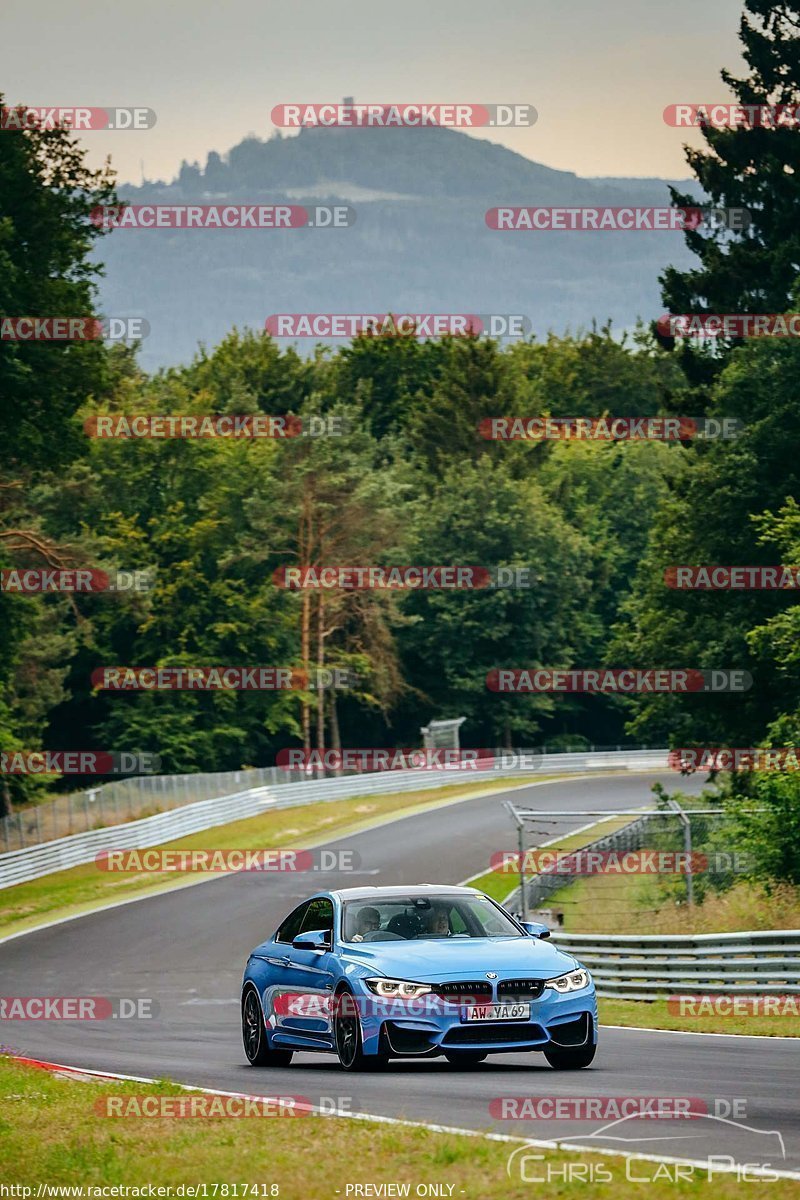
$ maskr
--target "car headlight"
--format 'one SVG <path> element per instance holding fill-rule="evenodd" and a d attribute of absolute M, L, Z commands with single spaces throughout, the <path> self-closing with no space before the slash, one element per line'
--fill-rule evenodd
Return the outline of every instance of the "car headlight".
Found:
<path fill-rule="evenodd" d="M 431 986 L 410 981 L 378 977 L 376 978 L 368 978 L 364 980 L 367 987 L 375 994 L 384 998 L 401 998 L 412 999 L 431 992 Z"/>
<path fill-rule="evenodd" d="M 590 982 L 590 977 L 588 972 L 584 969 L 579 969 L 548 980 L 544 983 L 546 988 L 551 988 L 562 994 L 582 989 L 588 986 Z"/>

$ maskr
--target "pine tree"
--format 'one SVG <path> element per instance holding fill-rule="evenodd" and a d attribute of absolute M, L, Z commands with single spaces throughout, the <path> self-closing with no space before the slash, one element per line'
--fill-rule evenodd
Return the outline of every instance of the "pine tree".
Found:
<path fill-rule="evenodd" d="M 686 231 L 687 244 L 700 260 L 699 266 L 686 272 L 670 266 L 660 278 L 663 299 L 668 312 L 784 313 L 794 305 L 793 291 L 800 271 L 800 231 L 796 220 L 800 201 L 800 122 L 771 127 L 756 120 L 728 128 L 713 127 L 697 116 L 708 149 L 686 149 L 686 160 L 714 207 L 745 208 L 750 214 L 749 227 L 741 232 L 704 232 L 704 226 Z M 800 109 L 800 4 L 795 0 L 746 0 L 739 35 L 750 74 L 738 80 L 726 69 L 720 75 L 742 105 L 787 106 Z M 683 345 L 682 356 L 696 382 L 709 373 L 699 367 L 704 358 L 692 346 Z M 672 189 L 673 202 L 681 206 L 697 205 L 696 199 Z"/>

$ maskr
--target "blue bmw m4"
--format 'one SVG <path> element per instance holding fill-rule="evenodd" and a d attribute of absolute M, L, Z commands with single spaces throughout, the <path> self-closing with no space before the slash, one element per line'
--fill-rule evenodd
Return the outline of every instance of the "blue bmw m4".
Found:
<path fill-rule="evenodd" d="M 571 956 L 546 943 L 546 927 L 520 922 L 476 888 L 426 885 L 320 891 L 289 913 L 272 937 L 252 950 L 244 972 L 241 1008 L 244 1050 L 252 1066 L 287 1066 L 296 1050 L 334 1053 L 345 1070 L 378 1069 L 390 1059 L 444 1056 L 455 1066 L 470 1066 L 492 1053 L 540 1051 L 555 1069 L 579 1069 L 593 1062 L 597 1038 L 597 1007 L 594 985 L 588 972 Z"/>

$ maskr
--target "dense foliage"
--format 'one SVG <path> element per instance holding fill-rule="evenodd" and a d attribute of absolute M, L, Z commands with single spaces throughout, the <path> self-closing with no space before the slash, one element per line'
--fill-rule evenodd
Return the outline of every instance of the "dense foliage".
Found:
<path fill-rule="evenodd" d="M 419 727 L 432 718 L 465 717 L 463 744 L 568 746 L 636 741 L 676 745 L 791 745 L 800 736 L 800 609 L 790 591 L 678 591 L 665 585 L 665 571 L 674 565 L 800 563 L 797 432 L 800 415 L 800 348 L 790 340 L 764 340 L 679 354 L 644 332 L 622 341 L 597 327 L 592 332 L 506 346 L 473 338 L 367 337 L 305 360 L 263 335 L 236 331 L 185 366 L 147 376 L 131 350 L 90 344 L 0 344 L 0 427 L 4 436 L 0 565 L 88 564 L 151 571 L 150 591 L 76 598 L 0 594 L 0 738 L 5 749 L 102 747 L 157 752 L 167 771 L 211 771 L 273 763 L 281 746 L 419 745 Z M 665 273 L 665 301 L 674 308 L 787 309 L 796 293 L 798 267 L 794 226 L 800 131 L 706 131 L 709 153 L 689 152 L 689 162 L 718 204 L 746 204 L 755 215 L 752 230 L 712 245 L 686 239 L 701 257 L 698 271 Z M 86 213 L 112 191 L 108 174 L 92 175 L 69 137 L 29 132 L 0 139 L 0 308 L 3 313 L 90 313 L 93 300 Z M 599 667 L 735 668 L 751 672 L 754 687 L 744 694 L 637 697 L 496 694 L 486 689 L 486 673 L 496 667 Z M 348 691 L 107 693 L 93 688 L 90 673 L 100 665 L 229 665 L 349 668 L 358 680 Z M 670 415 L 736 417 L 745 427 L 738 439 L 706 442 L 486 441 L 477 428 L 487 416 Z M 286 591 L 275 584 L 274 571 L 286 565 L 414 564 L 529 567 L 531 587 L 461 591 Z M 340 421 L 344 435 L 276 440 L 100 440 L 83 435 L 83 421 L 105 413 L 261 413 Z M 743 99 L 796 104 L 800 98 L 798 5 L 748 0 L 742 35 L 752 76 L 735 86 Z M 763 875 L 800 880 L 797 777 L 736 780 L 737 802 L 757 800 L 770 815 L 749 829 Z"/>

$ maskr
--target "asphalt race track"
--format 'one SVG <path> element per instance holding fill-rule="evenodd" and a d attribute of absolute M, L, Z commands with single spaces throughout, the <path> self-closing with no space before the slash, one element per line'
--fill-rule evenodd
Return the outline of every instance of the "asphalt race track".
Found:
<path fill-rule="evenodd" d="M 599 1052 L 591 1069 L 572 1073 L 552 1071 L 540 1054 L 494 1056 L 470 1071 L 455 1071 L 443 1060 L 392 1063 L 384 1073 L 357 1075 L 341 1073 L 333 1055 L 298 1054 L 288 1069 L 259 1070 L 248 1067 L 241 1046 L 238 998 L 242 971 L 249 949 L 269 935 L 293 905 L 318 887 L 428 882 L 457 883 L 487 868 L 492 851 L 515 848 L 515 834 L 499 793 L 415 815 L 329 843 L 330 847 L 354 850 L 360 857 L 360 871 L 337 877 L 308 873 L 236 874 L 76 919 L 0 944 L 0 978 L 3 995 L 152 997 L 160 1010 L 154 1019 L 119 1021 L 0 1021 L 0 1040 L 24 1054 L 74 1066 L 147 1077 L 169 1077 L 182 1082 L 239 1092 L 301 1095 L 316 1103 L 328 1097 L 350 1110 L 544 1139 L 559 1139 L 694 1160 L 718 1154 L 783 1170 L 800 1171 L 800 1042 L 601 1028 Z M 564 1097 L 627 1096 L 693 1097 L 736 1124 L 705 1117 L 690 1121 L 629 1120 L 591 1138 L 607 1121 L 492 1120 L 489 1101 L 502 1096 Z M 653 776 L 631 774 L 561 781 L 515 792 L 514 799 L 536 808 L 599 809 L 647 805 Z"/>

